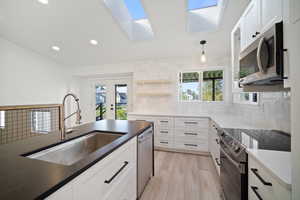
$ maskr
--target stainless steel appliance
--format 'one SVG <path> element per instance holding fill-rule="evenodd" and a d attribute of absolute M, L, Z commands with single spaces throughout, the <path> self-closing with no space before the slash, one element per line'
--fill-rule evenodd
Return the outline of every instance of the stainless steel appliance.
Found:
<path fill-rule="evenodd" d="M 248 200 L 248 177 L 247 172 L 248 174 L 247 156 L 246 149 L 242 145 L 235 141 L 229 136 L 224 132 L 220 132 L 220 159 L 221 163 L 220 170 L 221 185 L 223 190 L 223 194 L 226 200 Z"/>
<path fill-rule="evenodd" d="M 248 200 L 248 157 L 246 149 L 258 149 L 284 151 L 291 151 L 291 138 L 289 134 L 280 131 L 270 130 L 241 129 L 218 129 L 218 134 L 220 138 L 220 154 L 221 160 L 220 167 L 221 185 L 223 190 L 223 194 L 226 200 Z M 255 171 L 255 169 L 251 169 L 251 171 Z"/>
<path fill-rule="evenodd" d="M 153 131 L 152 127 L 151 127 L 138 136 L 138 187 L 138 198 L 140 198 L 149 180 L 150 180 L 154 173 L 153 160 Z"/>
<path fill-rule="evenodd" d="M 240 70 L 239 68 L 240 84 L 241 86 L 258 85 L 275 85 L 283 83 L 284 75 L 284 60 L 283 37 L 283 23 L 281 22 L 276 24 L 267 31 L 261 34 L 252 36 L 258 38 L 246 49 L 240 54 Z"/>

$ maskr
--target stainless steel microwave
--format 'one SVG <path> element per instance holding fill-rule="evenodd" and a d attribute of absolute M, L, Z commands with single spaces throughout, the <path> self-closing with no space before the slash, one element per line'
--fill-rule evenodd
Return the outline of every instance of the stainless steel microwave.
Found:
<path fill-rule="evenodd" d="M 283 23 L 281 22 L 275 24 L 272 28 L 261 34 L 251 45 L 241 52 L 240 57 L 239 65 L 240 86 L 262 85 L 272 85 L 283 84 L 284 74 L 284 61 L 283 38 Z"/>

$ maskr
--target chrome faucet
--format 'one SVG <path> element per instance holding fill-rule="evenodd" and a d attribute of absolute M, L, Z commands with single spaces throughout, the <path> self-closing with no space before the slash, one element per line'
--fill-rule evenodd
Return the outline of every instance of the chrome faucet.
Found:
<path fill-rule="evenodd" d="M 66 134 L 70 133 L 75 130 L 72 129 L 66 129 L 66 120 L 70 118 L 71 117 L 76 114 L 76 124 L 80 124 L 81 122 L 81 112 L 79 103 L 79 99 L 76 95 L 72 93 L 68 93 L 64 98 L 63 100 L 62 107 L 62 112 L 61 135 L 61 140 L 64 140 L 66 138 Z M 66 117 L 65 114 L 65 106 L 67 97 L 68 97 L 71 96 L 75 99 L 77 106 L 77 111 L 74 112 Z"/>

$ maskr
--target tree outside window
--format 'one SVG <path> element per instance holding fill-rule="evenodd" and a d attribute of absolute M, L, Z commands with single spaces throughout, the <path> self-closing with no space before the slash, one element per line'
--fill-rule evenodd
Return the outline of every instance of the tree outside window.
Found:
<path fill-rule="evenodd" d="M 210 71 L 190 72 L 183 72 L 179 74 L 179 86 L 180 90 L 179 95 L 179 99 L 182 101 L 223 101 L 223 91 L 224 85 L 223 74 L 223 70 L 214 70 Z"/>

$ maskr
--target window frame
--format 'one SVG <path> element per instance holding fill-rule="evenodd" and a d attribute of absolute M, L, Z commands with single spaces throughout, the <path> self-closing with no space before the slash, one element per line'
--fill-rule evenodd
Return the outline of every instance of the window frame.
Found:
<path fill-rule="evenodd" d="M 192 70 L 183 70 L 178 72 L 177 74 L 177 78 L 178 84 L 177 83 L 178 91 L 177 98 L 179 102 L 186 103 L 224 103 L 225 101 L 226 93 L 225 95 L 226 81 L 226 68 L 222 66 L 212 66 L 210 67 L 201 67 L 200 69 Z M 223 72 L 223 86 L 222 90 L 223 96 L 223 100 L 221 101 L 206 101 L 202 100 L 203 92 L 203 88 L 202 90 L 203 84 L 203 72 L 208 71 L 216 71 L 218 70 L 222 70 Z M 183 73 L 195 73 L 195 72 L 199 73 L 200 94 L 200 99 L 198 100 L 182 100 L 181 95 L 181 87 L 182 81 L 180 78 L 180 74 Z"/>

